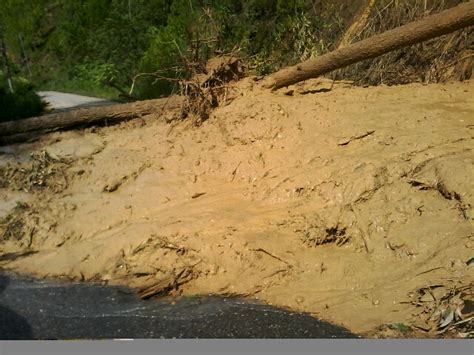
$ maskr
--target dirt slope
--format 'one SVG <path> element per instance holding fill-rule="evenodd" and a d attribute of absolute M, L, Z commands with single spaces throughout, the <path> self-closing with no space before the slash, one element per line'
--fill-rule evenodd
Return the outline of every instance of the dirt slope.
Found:
<path fill-rule="evenodd" d="M 53 134 L 36 143 L 2 147 L 1 230 L 3 237 L 0 247 L 2 268 L 43 276 L 126 284 L 142 289 L 143 296 L 175 287 L 185 294 L 210 293 L 247 295 L 275 305 L 309 312 L 358 332 L 368 332 L 383 324 L 400 323 L 428 328 L 425 320 L 438 302 L 418 303 L 429 285 L 446 294 L 464 287 L 464 294 L 453 292 L 466 303 L 472 302 L 473 267 L 465 264 L 474 254 L 474 170 L 473 166 L 474 82 L 392 87 L 355 88 L 347 84 L 314 80 L 277 93 L 262 92 L 247 78 L 236 87 L 238 95 L 228 106 L 218 108 L 199 129 L 182 123 L 173 127 L 153 116 L 111 127 Z M 8 254 L 26 251 L 37 252 L 28 255 Z"/>

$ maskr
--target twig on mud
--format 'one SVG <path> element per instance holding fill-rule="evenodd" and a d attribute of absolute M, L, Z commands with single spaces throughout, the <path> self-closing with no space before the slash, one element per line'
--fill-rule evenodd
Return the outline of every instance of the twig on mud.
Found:
<path fill-rule="evenodd" d="M 288 271 L 288 269 L 286 268 L 284 269 L 280 269 L 267 276 L 266 275 L 263 279 L 271 278 L 272 277 L 280 273 L 282 273 Z"/>
<path fill-rule="evenodd" d="M 365 228 L 365 224 L 363 224 L 359 214 L 356 211 L 355 207 L 351 204 L 349 206 L 350 209 L 353 213 L 356 219 L 357 224 L 359 225 L 359 229 L 361 233 L 361 237 L 364 244 L 365 249 L 368 255 L 370 252 L 367 239 L 366 236 Z"/>
<path fill-rule="evenodd" d="M 65 186 L 63 188 L 64 190 L 68 189 L 69 185 L 69 183 L 66 173 L 64 172 L 65 171 L 61 169 L 60 171 L 63 177 L 65 182 Z"/>
<path fill-rule="evenodd" d="M 199 259 L 199 261 L 191 265 L 185 265 L 188 267 L 193 268 L 202 263 L 203 261 L 203 259 Z"/>
<path fill-rule="evenodd" d="M 241 160 L 233 171 L 232 173 L 232 177 L 231 182 L 235 181 L 234 180 L 238 169 L 241 164 Z"/>
<path fill-rule="evenodd" d="M 180 122 L 181 121 L 173 121 L 175 122 L 171 122 L 166 134 L 167 138 L 170 135 L 173 130 Z"/>
<path fill-rule="evenodd" d="M 198 192 L 200 193 L 196 193 L 191 196 L 192 199 L 195 199 L 200 197 L 206 194 L 206 192 Z"/>
<path fill-rule="evenodd" d="M 414 276 L 416 277 L 430 272 L 441 269 L 445 269 L 445 267 L 436 267 L 431 269 L 430 269 L 417 274 Z"/>
<path fill-rule="evenodd" d="M 160 237 L 155 234 L 152 234 L 151 236 L 161 241 L 162 242 L 161 247 L 173 250 L 180 251 L 184 252 L 188 250 L 196 251 L 195 249 L 188 247 L 181 246 L 171 242 L 165 238 Z"/>
<path fill-rule="evenodd" d="M 359 135 L 353 136 L 349 138 L 340 140 L 337 144 L 340 146 L 344 146 L 347 145 L 353 141 L 356 140 L 362 139 L 366 137 L 375 133 L 375 130 L 371 130 Z"/>
<path fill-rule="evenodd" d="M 12 261 L 22 257 L 26 257 L 36 253 L 39 251 L 27 250 L 29 251 L 17 252 L 7 253 L 0 256 L 0 262 L 3 261 Z"/>
<path fill-rule="evenodd" d="M 29 234 L 29 239 L 28 246 L 26 247 L 30 248 L 33 243 L 33 238 L 34 234 L 36 231 L 36 227 L 34 226 L 30 229 Z"/>
<path fill-rule="evenodd" d="M 262 252 L 270 256 L 271 257 L 276 259 L 284 263 L 290 267 L 291 269 L 293 266 L 293 265 L 282 259 L 276 256 L 262 248 L 259 248 L 255 249 L 249 249 L 252 251 L 258 252 Z"/>
<path fill-rule="evenodd" d="M 192 270 L 188 268 L 184 268 L 175 275 L 168 276 L 151 286 L 145 287 L 137 291 L 139 295 L 142 299 L 147 299 L 157 295 L 164 294 L 168 293 L 174 289 L 175 289 L 187 282 L 191 281 L 193 277 Z"/>
<path fill-rule="evenodd" d="M 224 93 L 223 106 L 227 106 L 227 101 L 228 91 L 229 89 L 226 85 L 224 88 Z"/>

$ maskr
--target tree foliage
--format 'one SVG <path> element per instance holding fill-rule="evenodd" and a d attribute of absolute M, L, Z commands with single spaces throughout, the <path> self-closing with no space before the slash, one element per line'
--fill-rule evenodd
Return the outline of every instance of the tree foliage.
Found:
<path fill-rule="evenodd" d="M 71 88 L 97 95 L 101 92 L 113 92 L 137 98 L 149 98 L 169 94 L 175 86 L 173 79 L 189 76 L 212 55 L 238 48 L 256 74 L 266 74 L 282 67 L 317 56 L 332 49 L 354 16 L 365 6 L 367 1 L 323 0 L 1 0 L 0 33 L 7 43 L 9 58 L 22 69 L 23 76 L 28 75 L 18 36 L 23 37 L 33 74 L 30 79 L 49 89 Z M 424 9 L 439 10 L 467 0 L 407 0 L 401 1 L 377 0 L 377 5 L 367 25 L 358 37 L 367 37 L 377 32 L 411 21 L 425 13 Z M 354 72 L 341 72 L 344 77 L 364 82 L 360 68 L 371 68 L 377 63 L 370 61 L 357 66 Z M 384 76 L 376 75 L 376 81 L 382 82 Z"/>
<path fill-rule="evenodd" d="M 2 11 L 0 15 L 0 25 L 6 39 L 12 59 L 20 64 L 22 55 L 17 36 L 22 33 L 32 64 L 34 79 L 40 82 L 67 80 L 91 83 L 91 85 L 110 85 L 124 92 L 128 92 L 133 84 L 133 95 L 140 97 L 152 97 L 169 93 L 173 87 L 172 81 L 160 80 L 160 77 L 182 77 L 190 74 L 189 65 L 201 63 L 217 52 L 228 51 L 238 47 L 253 61 L 256 70 L 261 73 L 267 72 L 276 66 L 288 64 L 316 54 L 319 41 L 315 36 L 318 24 L 318 17 L 309 15 L 315 1 L 302 0 L 86 0 L 2 0 Z"/>

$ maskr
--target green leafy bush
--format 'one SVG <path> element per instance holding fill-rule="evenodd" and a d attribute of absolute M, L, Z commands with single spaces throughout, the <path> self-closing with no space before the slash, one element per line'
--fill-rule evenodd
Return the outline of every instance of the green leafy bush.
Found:
<path fill-rule="evenodd" d="M 8 121 L 30 117 L 40 115 L 44 110 L 47 104 L 35 93 L 33 85 L 25 79 L 17 77 L 13 81 L 14 92 L 12 94 L 6 84 L 6 80 L 0 71 L 0 121 Z"/>

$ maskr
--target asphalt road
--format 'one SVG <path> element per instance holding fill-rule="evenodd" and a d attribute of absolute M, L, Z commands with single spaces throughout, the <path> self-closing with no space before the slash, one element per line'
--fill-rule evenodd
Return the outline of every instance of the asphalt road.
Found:
<path fill-rule="evenodd" d="M 97 98 L 66 93 L 51 91 L 41 91 L 36 93 L 44 99 L 54 111 L 62 111 L 79 108 L 109 105 L 116 104 L 115 102 L 108 100 Z"/>
<path fill-rule="evenodd" d="M 355 335 L 340 327 L 321 321 L 306 314 L 296 313 L 248 301 L 213 297 L 197 298 L 183 298 L 173 305 L 170 301 L 142 300 L 129 290 L 124 288 L 86 284 L 79 284 L 26 280 L 0 274 L 0 340 L 23 339 L 89 339 L 198 338 L 353 338 Z"/>

